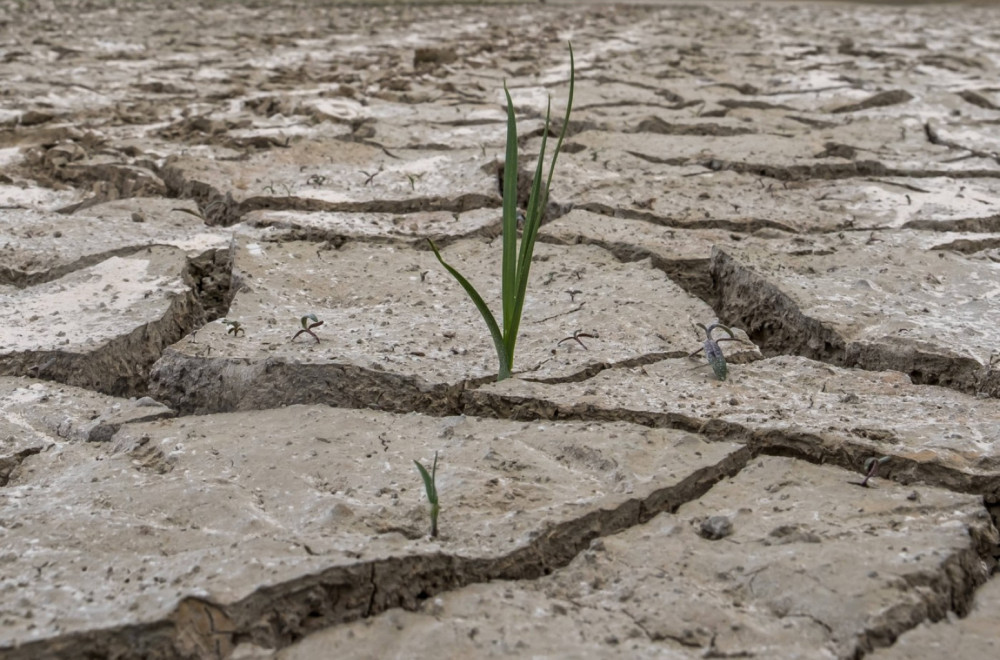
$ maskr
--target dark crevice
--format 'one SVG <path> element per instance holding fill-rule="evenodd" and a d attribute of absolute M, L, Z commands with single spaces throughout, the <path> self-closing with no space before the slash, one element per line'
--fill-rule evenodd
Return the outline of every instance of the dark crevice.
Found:
<path fill-rule="evenodd" d="M 703 123 L 685 124 L 671 123 L 654 116 L 642 120 L 633 128 L 626 131 L 628 133 L 647 133 L 665 135 L 710 136 L 724 137 L 754 134 L 759 132 L 746 126 L 731 126 L 713 123 Z"/>
<path fill-rule="evenodd" d="M 995 233 L 1000 232 L 1000 213 L 988 216 L 967 218 L 947 219 L 940 220 L 934 219 L 913 220 L 904 224 L 902 228 L 907 229 L 943 232 L 978 233 Z M 946 248 L 934 248 L 938 249 L 948 249 Z"/>
<path fill-rule="evenodd" d="M 530 371 L 517 374 L 522 380 L 546 384 L 554 384 L 580 382 L 587 380 L 606 370 L 632 368 L 655 363 L 667 359 L 685 357 L 688 352 L 680 351 L 658 352 L 641 355 L 614 363 L 602 362 L 589 364 L 584 368 L 571 374 L 563 376 L 544 378 L 530 378 Z"/>
<path fill-rule="evenodd" d="M 658 226 L 687 229 L 723 229 L 731 231 L 750 233 L 766 228 L 792 233 L 797 233 L 795 229 L 779 222 L 763 218 L 748 218 L 736 220 L 732 220 L 717 218 L 708 218 L 696 220 L 684 220 L 662 216 L 646 211 L 627 209 L 596 202 L 589 202 L 581 204 L 574 204 L 572 208 L 588 211 L 611 218 L 619 218 L 645 221 Z"/>
<path fill-rule="evenodd" d="M 502 219 L 497 221 L 462 234 L 450 233 L 427 233 L 419 236 L 391 235 L 362 236 L 345 234 L 341 230 L 298 226 L 292 223 L 263 221 L 251 223 L 256 228 L 269 228 L 273 230 L 260 240 L 266 243 L 303 242 L 316 243 L 318 252 L 330 249 L 339 249 L 349 243 L 359 243 L 367 245 L 376 245 L 393 246 L 418 250 L 429 250 L 428 239 L 432 240 L 440 250 L 461 240 L 478 238 L 493 239 L 501 235 Z"/>
<path fill-rule="evenodd" d="M 0 487 L 6 487 L 12 475 L 23 462 L 30 456 L 40 453 L 44 448 L 40 443 L 39 445 L 26 448 L 15 453 L 2 456 L 0 456 Z"/>
<path fill-rule="evenodd" d="M 256 361 L 243 358 L 211 357 L 193 342 L 181 348 L 167 348 L 150 375 L 150 395 L 183 414 L 207 414 L 245 410 L 260 410 L 296 404 L 319 404 L 344 408 L 368 408 L 392 412 L 419 412 L 435 415 L 458 415 L 460 394 L 463 389 L 495 380 L 493 376 L 441 384 L 429 383 L 418 376 L 402 375 L 372 367 L 361 367 L 350 363 L 296 364 L 275 357 Z"/>
<path fill-rule="evenodd" d="M 882 177 L 927 178 L 944 177 L 960 179 L 991 178 L 1000 178 L 1000 169 L 978 169 L 956 170 L 922 169 L 907 170 L 889 167 L 878 161 L 864 160 L 847 163 L 820 163 L 808 165 L 777 165 L 729 161 L 716 158 L 701 163 L 702 166 L 711 171 L 730 171 L 783 181 L 801 181 L 814 179 L 831 180 L 861 177 Z"/>

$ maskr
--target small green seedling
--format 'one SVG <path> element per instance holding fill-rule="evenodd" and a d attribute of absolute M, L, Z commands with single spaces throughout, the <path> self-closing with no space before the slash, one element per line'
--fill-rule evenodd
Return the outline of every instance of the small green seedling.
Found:
<path fill-rule="evenodd" d="M 312 313 L 301 317 L 300 321 L 302 328 L 293 337 L 291 341 L 295 341 L 296 338 L 304 333 L 313 337 L 317 343 L 320 343 L 320 339 L 313 331 L 313 329 L 323 325 L 324 321 L 319 320 L 316 315 Z M 311 319 L 312 323 L 308 323 Z"/>
<path fill-rule="evenodd" d="M 241 332 L 245 337 L 245 330 L 240 321 L 223 319 L 223 323 L 227 326 L 227 335 L 231 334 L 235 337 L 240 336 Z"/>
<path fill-rule="evenodd" d="M 438 535 L 438 516 L 440 509 L 437 490 L 436 489 L 436 470 L 438 454 L 435 452 L 433 465 L 430 474 L 420 462 L 413 460 L 422 478 L 427 496 L 429 502 L 431 506 L 430 510 L 431 524 L 431 537 L 436 538 Z"/>
<path fill-rule="evenodd" d="M 718 342 L 725 341 L 742 341 L 736 338 L 730 328 L 720 323 L 714 323 L 707 327 L 701 323 L 697 323 L 696 326 L 704 331 L 706 335 L 706 340 L 702 347 L 688 355 L 688 358 L 692 358 L 699 353 L 704 351 L 708 362 L 708 366 L 711 366 L 716 376 L 719 381 L 725 381 L 728 374 L 728 367 L 724 355 Z M 729 334 L 729 338 L 713 339 L 712 332 L 715 328 L 720 328 Z"/>
<path fill-rule="evenodd" d="M 424 174 L 422 173 L 418 175 L 414 174 L 408 174 L 406 175 L 408 179 L 410 184 L 411 190 L 415 190 L 415 183 L 422 178 Z"/>
<path fill-rule="evenodd" d="M 427 239 L 440 264 L 454 277 L 470 297 L 482 316 L 491 334 L 499 362 L 498 381 L 510 378 L 513 367 L 514 351 L 526 293 L 535 240 L 546 206 L 557 159 L 568 127 L 574 94 L 575 66 L 572 49 L 570 45 L 570 84 L 568 101 L 565 116 L 543 188 L 542 184 L 545 152 L 550 123 L 551 101 L 548 106 L 539 154 L 524 222 L 520 246 L 517 241 L 519 211 L 517 207 L 518 139 L 513 103 L 505 83 L 504 88 L 507 104 L 507 137 L 503 176 L 501 294 L 503 318 L 502 330 L 482 297 L 469 281 L 454 268 L 445 262 L 433 241 Z"/>
<path fill-rule="evenodd" d="M 880 466 L 890 460 L 890 456 L 883 456 L 879 458 L 870 457 L 864 461 L 864 470 L 866 475 L 863 481 L 856 483 L 863 487 L 869 487 L 868 484 L 869 480 L 877 475 Z"/>

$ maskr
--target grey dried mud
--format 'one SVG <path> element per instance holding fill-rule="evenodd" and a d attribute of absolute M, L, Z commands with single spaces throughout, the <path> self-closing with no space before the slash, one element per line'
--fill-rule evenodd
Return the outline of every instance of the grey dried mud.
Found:
<path fill-rule="evenodd" d="M 978 660 L 996 656 L 996 578 L 980 587 L 1000 553 L 987 513 L 1000 503 L 995 294 L 1000 190 L 996 112 L 997 47 L 982 31 L 995 18 L 990 8 L 715 4 L 348 7 L 315 2 L 101 3 L 0 3 L 0 374 L 0 420 L 0 655 L 12 657 L 273 657 L 326 658 L 329 643 L 377 656 L 453 650 L 463 655 L 857 657 L 945 652 Z M 475 308 L 424 245 L 432 237 L 491 302 L 496 301 L 506 81 L 519 119 L 519 201 L 523 205 L 548 102 L 565 107 L 569 39 L 577 56 L 577 100 L 536 254 L 513 380 L 496 385 L 493 348 Z M 703 341 L 691 326 L 716 319 L 740 327 L 723 383 L 688 355 Z M 443 536 L 427 539 L 427 504 L 412 460 L 428 462 L 438 451 Z M 315 334 L 293 337 L 306 313 L 323 319 Z"/>
<path fill-rule="evenodd" d="M 430 250 L 350 241 L 338 250 L 318 250 L 315 244 L 300 242 L 269 244 L 241 242 L 234 261 L 240 285 L 226 315 L 246 328 L 239 337 L 214 323 L 166 350 L 149 377 L 152 395 L 180 411 L 201 413 L 266 408 L 295 403 L 325 403 L 329 405 L 447 414 L 459 412 L 461 391 L 496 378 L 497 362 L 482 319 L 459 285 L 441 268 Z M 623 263 L 599 248 L 584 246 L 561 248 L 540 244 L 535 249 L 533 273 L 537 283 L 525 307 L 514 367 L 523 377 L 552 383 L 580 380 L 611 366 L 635 365 L 686 354 L 697 347 L 688 319 L 708 319 L 713 311 L 646 262 Z M 443 248 L 443 257 L 462 271 L 490 301 L 500 298 L 494 274 L 500 267 L 496 241 L 462 240 Z M 305 335 L 295 338 L 301 316 L 314 313 L 325 324 L 315 330 L 318 342 Z M 443 315 L 448 317 L 448 330 L 439 328 Z"/>
<path fill-rule="evenodd" d="M 784 249 L 776 260 L 772 245 L 763 249 L 713 248 L 711 272 L 719 292 L 718 310 L 722 317 L 746 330 L 766 351 L 797 354 L 841 365 L 874 370 L 894 370 L 909 374 L 914 383 L 939 385 L 975 394 L 1000 397 L 1000 378 L 990 363 L 1000 336 L 993 331 L 998 322 L 990 299 L 1000 268 L 989 259 L 973 259 L 949 250 L 919 251 L 917 240 L 907 241 L 905 232 L 889 238 L 873 233 L 863 239 L 856 235 L 796 254 Z M 851 291 L 864 291 L 864 299 L 847 301 L 844 295 Z M 812 276 L 808 286 L 797 281 L 803 274 Z"/>
<path fill-rule="evenodd" d="M 240 641 L 280 648 L 321 627 L 369 616 L 393 607 L 409 607 L 438 592 L 493 579 L 534 579 L 569 562 L 594 539 L 632 527 L 704 494 L 718 480 L 738 473 L 750 454 L 738 445 L 706 442 L 690 433 L 647 430 L 625 424 L 561 424 L 538 426 L 462 417 L 442 418 L 313 407 L 290 407 L 283 410 L 126 423 L 108 444 L 60 442 L 25 461 L 0 495 L 6 510 L 16 510 L 26 546 L 11 545 L 4 564 L 9 585 L 33 575 L 34 598 L 19 601 L 4 624 L 6 637 L 17 644 L 5 656 L 16 658 L 69 652 L 116 657 L 141 652 L 148 657 L 224 657 Z M 442 539 L 426 539 L 426 506 L 411 460 L 441 450 L 439 478 L 443 496 Z M 134 603 L 120 626 L 107 627 L 101 610 L 123 600 Z M 53 519 L 54 510 L 96 501 L 92 515 Z M 41 395 L 37 386 L 26 383 L 14 400 Z M 286 459 L 276 466 L 272 460 L 276 442 Z M 59 497 L 30 498 L 40 488 Z"/>
<path fill-rule="evenodd" d="M 710 383 L 711 376 L 691 371 L 687 360 L 667 360 L 636 368 L 605 371 L 585 382 L 553 386 L 516 380 L 490 384 L 465 394 L 467 413 L 530 420 L 621 420 L 656 428 L 686 429 L 717 439 L 745 443 L 753 452 L 791 456 L 819 463 L 829 463 L 860 472 L 867 457 L 890 456 L 890 461 L 881 473 L 901 483 L 923 483 L 981 495 L 991 502 L 1000 501 L 1000 465 L 993 449 L 998 439 L 1000 404 L 996 399 L 983 399 L 913 384 L 900 372 L 868 372 L 839 368 L 801 358 L 776 357 L 732 368 L 726 383 Z"/>
<path fill-rule="evenodd" d="M 985 581 L 988 568 L 979 554 L 996 540 L 996 533 L 976 498 L 938 490 L 887 485 L 879 490 L 844 490 L 840 484 L 850 475 L 837 468 L 805 465 L 795 460 L 769 457 L 755 460 L 733 478 L 723 480 L 701 498 L 613 536 L 596 540 L 567 566 L 535 581 L 497 581 L 462 589 L 422 602 L 414 612 L 388 612 L 372 620 L 326 630 L 276 655 L 283 660 L 319 657 L 326 648 L 349 648 L 359 657 L 386 657 L 401 653 L 418 658 L 438 657 L 441 646 L 470 657 L 494 654 L 499 647 L 507 654 L 582 657 L 607 656 L 693 658 L 750 654 L 763 657 L 856 658 L 889 644 L 917 620 L 937 621 L 953 611 L 968 612 L 974 589 Z M 713 517 L 727 520 L 732 530 L 722 541 L 702 534 L 703 523 Z"/>
<path fill-rule="evenodd" d="M 205 254 L 189 263 L 181 249 L 157 245 L 120 257 L 112 257 L 49 282 L 8 293 L 15 303 L 7 311 L 0 353 L 0 375 L 23 375 L 44 378 L 113 395 L 136 396 L 145 393 L 150 368 L 166 348 L 206 321 L 207 312 L 198 293 L 205 293 L 206 305 L 212 312 L 225 304 L 229 266 L 228 251 Z"/>

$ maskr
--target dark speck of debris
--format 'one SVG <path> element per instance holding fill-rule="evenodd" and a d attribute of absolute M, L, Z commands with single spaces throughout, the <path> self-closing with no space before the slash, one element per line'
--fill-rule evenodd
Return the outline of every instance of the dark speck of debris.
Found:
<path fill-rule="evenodd" d="M 711 540 L 718 540 L 723 538 L 732 534 L 733 527 L 731 520 L 725 516 L 712 516 L 702 521 L 700 527 L 699 534 L 704 538 Z"/>

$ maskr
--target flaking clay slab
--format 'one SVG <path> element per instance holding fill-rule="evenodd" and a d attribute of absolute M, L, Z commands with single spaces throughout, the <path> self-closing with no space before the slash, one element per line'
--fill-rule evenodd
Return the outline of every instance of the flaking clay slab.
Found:
<path fill-rule="evenodd" d="M 558 244 L 586 243 L 601 246 L 625 262 L 650 257 L 654 266 L 661 269 L 690 292 L 712 303 L 726 288 L 712 279 L 710 263 L 714 246 L 725 252 L 731 247 L 735 253 L 744 248 L 781 260 L 785 255 L 797 259 L 814 255 L 821 257 L 837 251 L 855 252 L 860 244 L 878 244 L 886 248 L 919 251 L 949 251 L 967 255 L 976 261 L 993 262 L 1000 253 L 1000 234 L 969 231 L 915 231 L 911 230 L 821 233 L 793 233 L 763 227 L 749 234 L 718 228 L 687 228 L 670 226 L 653 217 L 629 218 L 575 209 L 542 227 L 539 234 L 541 240 Z M 812 273 L 802 273 L 803 282 L 808 280 Z"/>
<path fill-rule="evenodd" d="M 834 179 L 865 177 L 898 176 L 930 177 L 937 176 L 982 177 L 995 178 L 1000 175 L 1000 166 L 991 158 L 954 159 L 954 150 L 927 144 L 923 123 L 915 117 L 855 121 L 845 124 L 835 123 L 820 130 L 801 125 L 793 133 L 775 134 L 722 124 L 694 124 L 679 128 L 666 128 L 659 124 L 640 124 L 632 133 L 610 130 L 589 130 L 573 135 L 573 142 L 597 153 L 629 152 L 640 161 L 697 167 L 704 171 L 729 171 L 777 180 Z M 850 154 L 839 145 L 868 144 L 885 135 L 893 136 L 875 153 L 863 149 L 846 158 Z"/>
<path fill-rule="evenodd" d="M 4 211 L 4 226 L 0 231 L 0 283 L 21 287 L 53 280 L 79 269 L 94 265 L 112 256 L 126 256 L 153 245 L 169 245 L 179 248 L 193 258 L 213 250 L 227 250 L 230 239 L 229 232 L 206 227 L 203 221 L 195 215 L 199 210 L 192 201 L 154 198 L 131 198 L 90 206 L 69 216 L 58 212 L 23 209 Z"/>
<path fill-rule="evenodd" d="M 671 228 L 725 230 L 746 233 L 769 231 L 809 233 L 909 227 L 923 230 L 988 232 L 1000 230 L 1000 218 L 995 209 L 1000 200 L 1000 179 L 962 179 L 939 177 L 919 180 L 887 176 L 847 179 L 782 180 L 727 171 L 697 171 L 686 166 L 646 160 L 629 153 L 584 150 L 560 157 L 563 176 L 552 190 L 552 197 L 573 207 L 617 218 L 644 220 Z M 599 154 L 597 167 L 591 160 Z M 690 175 L 678 180 L 677 174 Z"/>
<path fill-rule="evenodd" d="M 109 440 L 122 424 L 132 421 L 142 421 L 173 416 L 173 411 L 150 398 L 126 399 L 111 397 L 81 388 L 27 378 L 0 377 L 0 486 L 5 485 L 10 478 L 17 478 L 16 471 L 27 456 L 52 449 L 54 445 L 67 442 L 99 442 Z"/>
<path fill-rule="evenodd" d="M 573 145 L 580 145 L 581 150 L 560 157 L 560 176 L 551 193 L 553 199 L 576 208 L 614 217 L 648 220 L 668 227 L 729 230 L 749 233 L 765 228 L 792 232 L 809 231 L 831 231 L 845 227 L 850 217 L 842 213 L 843 204 L 814 203 L 815 199 L 831 191 L 845 189 L 845 183 L 819 180 L 785 182 L 726 171 L 712 171 L 678 162 L 668 162 L 612 147 L 606 150 L 586 147 L 574 138 Z M 815 211 L 803 216 L 801 207 L 806 204 L 813 206 Z M 858 211 L 857 215 L 866 218 L 869 211 Z"/>
<path fill-rule="evenodd" d="M 0 374 L 35 376 L 90 388 L 110 394 L 122 394 L 144 389 L 148 368 L 162 349 L 177 339 L 185 327 L 192 327 L 203 318 L 203 311 L 186 279 L 187 259 L 183 251 L 175 247 L 152 246 L 122 257 L 114 256 L 51 281 L 21 289 L 2 287 L 8 304 L 0 309 Z"/>
<path fill-rule="evenodd" d="M 797 357 L 776 357 L 741 365 L 730 365 L 728 381 L 718 382 L 710 369 L 692 369 L 690 360 L 672 359 L 629 369 L 610 369 L 581 382 L 550 385 L 515 379 L 486 385 L 466 394 L 467 410 L 509 417 L 611 419 L 698 430 L 711 436 L 746 442 L 757 451 L 782 452 L 857 470 L 859 476 L 843 483 L 860 482 L 866 460 L 886 456 L 877 473 L 902 482 L 920 482 L 984 495 L 994 502 L 1000 497 L 1000 401 L 981 398 L 938 387 L 914 385 L 906 375 L 892 371 L 876 372 L 846 369 Z"/>
<path fill-rule="evenodd" d="M 916 381 L 995 396 L 1000 395 L 1000 380 L 994 367 L 1000 312 L 993 300 L 1000 280 L 1000 264 L 986 258 L 973 258 L 951 249 L 914 249 L 900 233 L 890 237 L 852 234 L 848 240 L 824 250 L 778 256 L 756 246 L 731 246 L 714 249 L 711 268 L 720 293 L 720 314 L 738 324 L 766 344 L 791 352 L 842 364 L 873 369 L 895 369 L 908 373 Z"/>
<path fill-rule="evenodd" d="M 613 536 L 596 540 L 567 566 L 534 581 L 500 581 L 471 586 L 422 601 L 415 611 L 392 610 L 372 619 L 317 632 L 275 656 L 283 660 L 319 660 L 332 651 L 350 658 L 438 658 L 443 648 L 450 657 L 597 657 L 700 658 L 751 654 L 756 657 L 819 659 L 850 658 L 887 644 L 917 623 L 968 612 L 974 588 L 985 580 L 990 566 L 982 555 L 998 535 L 978 498 L 929 487 L 914 488 L 891 484 L 876 491 L 843 488 L 846 471 L 786 458 L 760 457 L 732 478 L 721 481 L 701 498 Z"/>
<path fill-rule="evenodd" d="M 932 660 L 944 657 L 965 658 L 993 658 L 1000 652 L 1000 579 L 995 576 L 976 592 L 971 611 L 967 617 L 962 619 L 952 616 L 937 622 L 925 622 L 916 628 L 900 636 L 892 647 L 877 650 L 870 657 L 874 660 Z"/>
<path fill-rule="evenodd" d="M 476 235 L 496 235 L 500 231 L 502 211 L 498 208 L 481 208 L 464 212 L 438 211 L 403 213 L 372 213 L 280 211 L 252 211 L 242 217 L 246 224 L 271 230 L 263 236 L 269 240 L 281 240 L 286 238 L 317 239 L 341 241 L 345 238 L 361 238 L 379 240 L 406 239 L 417 240 L 429 238 L 439 241 Z"/>
<path fill-rule="evenodd" d="M 429 251 L 402 246 L 348 242 L 339 249 L 308 242 L 242 243 L 237 250 L 235 266 L 241 284 L 228 313 L 228 320 L 240 322 L 240 329 L 213 322 L 169 348 L 153 370 L 151 388 L 154 395 L 180 409 L 204 412 L 271 407 L 294 402 L 318 402 L 399 410 L 455 410 L 463 383 L 494 379 L 498 364 L 492 339 L 480 314 L 463 289 Z M 622 263 L 605 250 L 592 246 L 556 246 L 536 244 L 514 365 L 525 379 L 558 380 L 577 378 L 612 364 L 641 362 L 689 352 L 698 348 L 689 318 L 708 323 L 712 309 L 683 290 L 649 262 Z M 500 316 L 500 240 L 461 240 L 441 249 L 443 258 L 467 277 Z M 301 317 L 312 314 L 324 324 L 299 335 Z"/>
<path fill-rule="evenodd" d="M 16 594 L 0 623 L 0 646 L 10 658 L 33 658 L 73 647 L 82 655 L 146 654 L 155 657 L 202 657 L 221 648 L 223 657 L 237 639 L 251 639 L 270 647 L 282 646 L 318 627 L 371 615 L 397 605 L 413 607 L 423 595 L 486 579 L 535 577 L 568 562 L 594 538 L 623 530 L 701 495 L 720 479 L 738 472 L 750 454 L 733 443 L 712 443 L 687 432 L 644 428 L 624 423 L 527 423 L 467 417 L 431 417 L 294 405 L 280 410 L 181 418 L 123 425 L 110 444 L 64 443 L 26 459 L 1 493 L 3 548 L 0 588 Z M 430 538 L 429 506 L 414 460 L 431 469 L 437 453 L 436 481 L 441 509 L 438 538 Z"/>
<path fill-rule="evenodd" d="M 46 436 L 49 442 L 96 442 L 109 441 L 122 424 L 164 418 L 173 416 L 173 411 L 150 397 L 143 397 L 127 399 L 108 396 L 89 390 L 53 382 L 24 378 L 0 377 L 0 414 L 13 423 L 32 429 Z"/>
<path fill-rule="evenodd" d="M 165 166 L 164 176 L 172 188 L 199 199 L 207 221 L 214 224 L 231 224 L 249 211 L 261 209 L 399 213 L 436 210 L 463 211 L 486 206 L 499 207 L 499 193 L 495 161 L 477 149 L 453 150 L 400 150 L 390 153 L 379 147 L 364 143 L 330 140 L 309 140 L 292 143 L 288 148 L 258 152 L 241 161 L 179 156 L 171 158 Z"/>
<path fill-rule="evenodd" d="M 374 139 L 388 150 L 405 149 L 478 149 L 489 156 L 503 155 L 507 124 L 502 84 L 484 72 L 480 77 L 467 70 L 451 72 L 447 81 L 426 73 L 397 81 L 408 88 L 395 93 L 388 91 L 370 98 L 323 97 L 304 100 L 298 111 L 315 117 L 365 126 L 374 133 Z M 545 122 L 532 110 L 517 127 L 524 135 L 541 129 Z M 513 88 L 511 92 L 518 115 L 527 110 L 520 101 L 537 97 L 537 82 L 530 97 L 525 90 Z M 460 84 L 482 96 L 483 101 L 477 102 L 459 90 Z M 568 83 L 556 81 L 552 84 L 568 87 Z"/>

